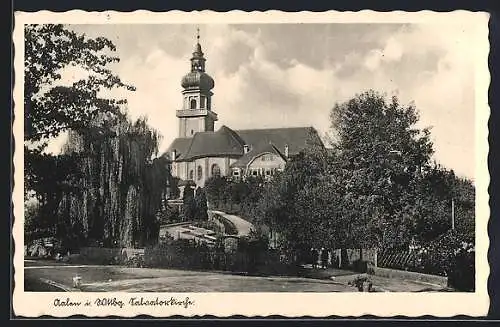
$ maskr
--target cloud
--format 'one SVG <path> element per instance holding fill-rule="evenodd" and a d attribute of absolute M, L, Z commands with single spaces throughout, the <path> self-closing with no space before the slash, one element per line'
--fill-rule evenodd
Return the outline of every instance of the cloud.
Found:
<path fill-rule="evenodd" d="M 220 120 L 218 126 L 225 124 L 235 129 L 289 126 L 315 126 L 322 134 L 329 130 L 329 112 L 336 102 L 342 102 L 370 88 L 389 94 L 397 94 L 403 103 L 414 101 L 421 114 L 421 126 L 434 126 L 432 132 L 438 161 L 462 174 L 470 177 L 474 177 L 474 88 L 473 83 L 474 33 L 468 25 L 328 24 L 309 24 L 229 25 L 217 24 L 201 26 L 201 41 L 207 60 L 207 71 L 215 80 L 213 104 Z M 159 150 L 165 150 L 176 135 L 178 123 L 174 112 L 182 106 L 180 80 L 189 70 L 189 60 L 194 44 L 194 25 L 155 25 L 103 26 L 73 26 L 77 30 L 84 31 L 91 36 L 104 36 L 116 43 L 121 61 L 115 68 L 116 73 L 124 80 L 136 86 L 138 90 L 128 96 L 131 117 L 147 116 L 151 126 L 159 130 L 164 137 Z"/>

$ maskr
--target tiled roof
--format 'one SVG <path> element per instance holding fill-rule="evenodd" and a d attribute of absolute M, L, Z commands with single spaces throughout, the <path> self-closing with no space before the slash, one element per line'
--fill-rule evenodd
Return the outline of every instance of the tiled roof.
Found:
<path fill-rule="evenodd" d="M 189 147 L 180 157 L 179 160 L 193 160 L 197 158 L 206 157 L 222 156 L 229 157 L 240 157 L 243 153 L 243 142 L 235 132 L 226 126 L 222 126 L 217 132 L 204 132 L 196 133 L 193 137 Z"/>
<path fill-rule="evenodd" d="M 250 161 L 254 160 L 253 159 L 261 154 L 266 153 L 273 153 L 281 157 L 286 161 L 287 160 L 283 153 L 280 152 L 273 144 L 269 143 L 268 144 L 264 144 L 259 147 L 253 147 L 250 151 L 245 154 L 237 161 L 232 164 L 231 167 L 246 168 Z"/>
<path fill-rule="evenodd" d="M 316 130 L 312 127 L 292 127 L 290 128 L 256 129 L 242 130 L 235 131 L 245 142 L 245 144 L 249 144 L 254 148 L 260 148 L 264 145 L 271 143 L 282 153 L 284 153 L 285 145 L 288 145 L 289 150 L 289 155 L 295 155 L 308 146 L 308 142 L 318 142 L 322 145 L 322 142 Z"/>
<path fill-rule="evenodd" d="M 168 149 L 163 155 L 165 157 L 169 158 L 170 160 L 174 159 L 178 159 L 183 153 L 186 153 L 189 148 L 190 144 L 191 144 L 192 138 L 176 138 L 172 143 Z M 171 158 L 173 149 L 174 150 L 176 151 L 176 158 Z"/>
<path fill-rule="evenodd" d="M 316 130 L 312 127 L 298 127 L 266 129 L 257 129 L 239 130 L 235 131 L 223 125 L 217 132 L 201 132 L 197 133 L 191 138 L 178 138 L 174 140 L 164 156 L 171 157 L 171 153 L 175 148 L 177 155 L 177 160 L 192 160 L 203 157 L 217 157 L 226 156 L 238 158 L 244 156 L 247 162 L 252 159 L 249 156 L 253 157 L 262 152 L 271 144 L 281 156 L 285 153 L 285 145 L 288 145 L 289 156 L 296 155 L 303 149 L 312 143 L 316 143 L 323 144 Z M 250 145 L 251 151 L 244 155 L 243 145 Z"/>

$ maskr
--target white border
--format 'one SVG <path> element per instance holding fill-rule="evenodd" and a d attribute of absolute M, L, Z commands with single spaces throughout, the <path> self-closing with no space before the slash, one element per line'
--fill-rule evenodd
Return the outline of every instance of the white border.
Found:
<path fill-rule="evenodd" d="M 23 252 L 24 237 L 23 228 L 23 173 L 24 169 L 23 142 L 16 142 L 13 202 L 15 219 L 13 230 L 16 249 L 14 256 L 15 276 L 15 287 L 13 297 L 13 307 L 16 315 L 31 317 L 46 315 L 65 317 L 77 314 L 95 317 L 111 315 L 130 317 L 140 314 L 162 317 L 177 315 L 189 316 L 198 315 L 213 315 L 219 317 L 227 317 L 233 315 L 257 316 L 280 315 L 290 317 L 311 316 L 315 317 L 334 316 L 359 316 L 367 314 L 388 317 L 403 315 L 411 317 L 430 315 L 438 317 L 450 317 L 455 315 L 486 316 L 489 304 L 487 289 L 487 280 L 489 273 L 487 254 L 489 243 L 487 224 L 490 215 L 488 201 L 489 174 L 487 165 L 488 145 L 488 121 L 489 117 L 488 90 L 490 79 L 488 64 L 489 43 L 488 38 L 488 14 L 459 11 L 444 13 L 425 11 L 410 13 L 400 11 L 381 13 L 367 10 L 358 12 L 337 12 L 331 11 L 319 13 L 305 12 L 289 13 L 276 11 L 258 12 L 231 11 L 222 13 L 209 11 L 195 12 L 174 11 L 163 13 L 155 13 L 142 10 L 128 13 L 112 11 L 100 12 L 89 12 L 74 10 L 62 13 L 43 11 L 32 13 L 16 12 L 13 39 L 15 47 L 14 65 L 15 69 L 14 106 L 15 117 L 13 130 L 15 139 L 22 140 L 23 127 L 23 64 L 24 60 L 23 25 L 31 23 L 114 24 L 139 24 L 198 23 L 202 24 L 235 23 L 243 24 L 260 23 L 386 23 L 473 24 L 477 27 L 476 61 L 477 65 L 475 74 L 476 90 L 476 175 L 476 293 L 189 293 L 171 294 L 155 293 L 42 293 L 24 292 Z M 172 307 L 144 307 L 136 308 L 128 306 L 122 309 L 110 307 L 55 308 L 52 304 L 56 297 L 93 300 L 98 297 L 116 297 L 125 301 L 132 296 L 156 297 L 155 295 L 182 299 L 188 296 L 196 303 L 188 309 Z"/>

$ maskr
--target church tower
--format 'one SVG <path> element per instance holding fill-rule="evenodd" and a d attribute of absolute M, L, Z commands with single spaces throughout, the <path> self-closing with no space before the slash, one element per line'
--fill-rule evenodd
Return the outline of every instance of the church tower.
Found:
<path fill-rule="evenodd" d="M 210 91 L 215 87 L 214 81 L 205 71 L 205 64 L 206 60 L 202 51 L 199 41 L 200 37 L 198 28 L 197 41 L 191 60 L 191 71 L 183 77 L 181 84 L 183 89 L 182 93 L 183 97 L 183 105 L 181 110 L 177 110 L 176 115 L 179 119 L 179 138 L 192 137 L 196 132 L 214 131 L 214 124 L 217 119 L 217 114 L 212 111 L 212 107 L 211 98 L 214 94 Z"/>

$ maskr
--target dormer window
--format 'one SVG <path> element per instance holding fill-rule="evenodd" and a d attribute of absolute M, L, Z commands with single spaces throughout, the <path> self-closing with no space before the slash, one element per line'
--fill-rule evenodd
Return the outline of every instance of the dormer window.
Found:
<path fill-rule="evenodd" d="M 245 154 L 249 152 L 250 150 L 250 146 L 246 144 L 242 147 L 244 148 L 244 152 Z"/>

